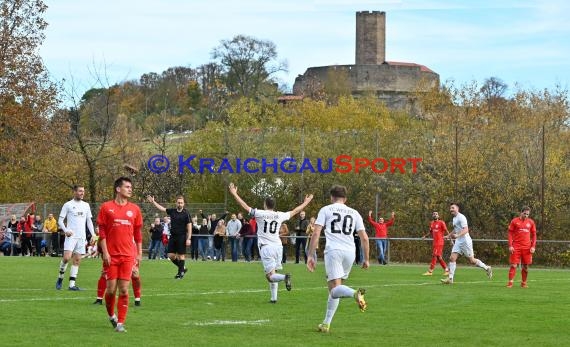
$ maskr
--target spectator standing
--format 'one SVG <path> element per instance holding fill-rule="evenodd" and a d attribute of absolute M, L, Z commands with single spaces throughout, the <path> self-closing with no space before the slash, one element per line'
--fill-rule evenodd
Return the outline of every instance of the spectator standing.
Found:
<path fill-rule="evenodd" d="M 150 227 L 149 234 L 150 232 L 150 243 L 148 251 L 148 259 L 156 259 L 157 255 L 160 257 L 162 238 L 164 227 L 161 222 L 160 218 L 156 217 Z"/>
<path fill-rule="evenodd" d="M 295 263 L 299 263 L 301 250 L 304 254 L 304 261 L 306 264 L 307 260 L 306 247 L 307 242 L 306 231 L 310 221 L 306 219 L 305 211 L 301 211 L 298 219 L 295 223 L 295 232 L 296 236 L 295 249 Z"/>
<path fill-rule="evenodd" d="M 230 219 L 227 224 L 226 229 L 229 243 L 230 243 L 232 262 L 238 262 L 239 240 L 239 232 L 242 227 L 241 221 L 238 219 L 236 214 L 232 214 Z"/>
<path fill-rule="evenodd" d="M 368 220 L 370 224 L 374 227 L 375 231 L 376 244 L 377 248 L 378 256 L 378 262 L 383 265 L 385 265 L 388 263 L 387 259 L 387 255 L 389 247 L 388 234 L 388 228 L 394 224 L 395 218 L 395 214 L 393 211 L 391 214 L 391 218 L 388 222 L 384 222 L 384 218 L 380 217 L 376 223 L 372 218 L 372 211 L 370 210 L 368 214 Z"/>
<path fill-rule="evenodd" d="M 48 233 L 50 242 L 49 247 L 49 252 L 53 255 L 57 256 L 59 253 L 59 236 L 57 222 L 52 213 L 50 213 L 44 222 L 43 231 Z"/>

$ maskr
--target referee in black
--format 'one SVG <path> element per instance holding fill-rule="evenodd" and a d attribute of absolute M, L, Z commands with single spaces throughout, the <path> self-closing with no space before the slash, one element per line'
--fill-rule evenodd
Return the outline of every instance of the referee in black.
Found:
<path fill-rule="evenodd" d="M 184 207 L 185 201 L 183 196 L 177 196 L 176 201 L 176 208 L 166 208 L 156 202 L 153 196 L 147 196 L 147 200 L 155 206 L 158 210 L 167 214 L 170 218 L 170 237 L 167 251 L 169 259 L 177 266 L 178 271 L 174 279 L 182 279 L 187 271 L 185 264 L 186 247 L 191 245 L 192 227 L 192 222 L 189 213 Z"/>

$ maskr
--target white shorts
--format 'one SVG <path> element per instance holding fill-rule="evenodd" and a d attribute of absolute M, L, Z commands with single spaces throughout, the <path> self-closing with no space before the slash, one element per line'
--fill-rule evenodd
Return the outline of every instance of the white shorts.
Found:
<path fill-rule="evenodd" d="M 456 253 L 461 254 L 469 258 L 474 256 L 472 240 L 466 240 L 461 242 L 455 241 L 455 242 L 452 249 L 452 253 Z"/>
<path fill-rule="evenodd" d="M 86 241 L 85 239 L 75 238 L 66 237 L 64 243 L 64 251 L 72 251 L 72 253 L 75 253 L 83 255 L 86 253 Z"/>
<path fill-rule="evenodd" d="M 276 245 L 260 245 L 259 252 L 264 269 L 265 273 L 269 273 L 273 271 L 282 269 L 282 263 L 281 265 L 283 251 L 283 247 Z"/>
<path fill-rule="evenodd" d="M 339 250 L 330 250 L 325 252 L 324 257 L 325 269 L 326 273 L 327 281 L 330 281 L 336 279 L 341 279 L 345 280 L 347 279 L 352 268 L 353 263 L 355 259 L 355 251 Z"/>

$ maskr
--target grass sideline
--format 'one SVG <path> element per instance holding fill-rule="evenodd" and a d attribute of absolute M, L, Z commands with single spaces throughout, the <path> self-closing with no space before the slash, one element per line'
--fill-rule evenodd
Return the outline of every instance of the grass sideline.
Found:
<path fill-rule="evenodd" d="M 432 277 L 421 276 L 427 265 L 374 265 L 367 271 L 355 267 L 347 284 L 354 288 L 363 287 L 367 289 L 368 311 L 361 313 L 352 299 L 342 299 L 328 335 L 316 332 L 316 326 L 323 320 L 327 296 L 324 278 L 324 265 L 320 261 L 316 273 L 308 273 L 303 264 L 284 264 L 284 271 L 292 273 L 293 289 L 290 293 L 280 283 L 279 300 L 275 305 L 269 304 L 269 292 L 260 263 L 187 262 L 190 271 L 183 280 L 174 280 L 175 268 L 169 261 L 143 261 L 141 268 L 143 287 L 142 307 L 134 307 L 131 292 L 126 334 L 114 333 L 103 306 L 92 305 L 102 261 L 95 259 L 83 259 L 77 282 L 85 291 L 54 290 L 59 258 L 0 257 L 0 309 L 2 320 L 2 346 L 59 346 L 71 344 L 85 346 L 162 346 L 166 345 L 221 346 L 358 346 L 371 345 L 394 346 L 427 346 L 450 345 L 473 346 L 559 346 L 568 340 L 568 292 L 570 272 L 562 269 L 530 269 L 529 288 L 506 288 L 507 268 L 494 268 L 494 280 L 488 281 L 484 271 L 460 263 L 453 287 L 439 284 L 441 270 L 437 269 Z M 69 268 L 63 286 L 68 284 Z"/>

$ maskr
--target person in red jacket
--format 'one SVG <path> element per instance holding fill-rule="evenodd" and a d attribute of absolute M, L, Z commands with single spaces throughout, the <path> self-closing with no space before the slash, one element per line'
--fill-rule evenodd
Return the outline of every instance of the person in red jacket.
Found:
<path fill-rule="evenodd" d="M 114 181 L 115 199 L 102 204 L 98 215 L 97 222 L 99 229 L 100 243 L 102 251 L 102 256 L 107 279 L 107 286 L 105 296 L 105 302 L 110 321 L 116 332 L 126 332 L 124 325 L 127 316 L 129 296 L 128 290 L 134 265 L 141 263 L 142 255 L 142 217 L 139 206 L 128 201 L 132 194 L 132 181 L 127 177 L 121 177 Z M 115 315 L 115 305 L 117 289 L 119 289 L 119 296 L 117 301 L 118 315 Z M 133 251 L 133 239 L 136 246 L 136 256 Z"/>
<path fill-rule="evenodd" d="M 386 257 L 388 249 L 388 228 L 394 224 L 395 218 L 395 214 L 393 211 L 391 214 L 391 218 L 388 222 L 384 222 L 384 218 L 380 217 L 376 223 L 372 218 L 372 211 L 370 210 L 368 214 L 368 220 L 375 230 L 376 246 L 377 246 L 378 262 L 381 264 L 386 265 L 387 263 Z"/>
<path fill-rule="evenodd" d="M 424 238 L 431 234 L 433 240 L 432 247 L 432 259 L 429 268 L 427 272 L 422 275 L 431 277 L 437 261 L 444 270 L 444 276 L 450 275 L 449 274 L 446 264 L 442 257 L 443 250 L 444 244 L 444 231 L 446 236 L 450 234 L 445 223 L 440 219 L 438 212 L 434 211 L 432 214 L 433 221 L 430 224 L 429 232 L 425 234 L 421 237 Z"/>
<path fill-rule="evenodd" d="M 22 249 L 22 256 L 29 256 L 33 255 L 32 242 L 33 235 L 32 230 L 32 226 L 34 218 L 33 213 L 32 215 L 28 214 L 27 216 L 22 216 L 17 226 L 17 231 L 19 235 Z"/>
<path fill-rule="evenodd" d="M 529 218 L 530 212 L 530 207 L 525 206 L 521 210 L 519 217 L 515 217 L 511 222 L 508 229 L 508 242 L 510 254 L 510 267 L 508 277 L 508 282 L 507 287 L 512 289 L 514 277 L 516 273 L 516 269 L 519 263 L 522 265 L 521 274 L 522 278 L 521 283 L 521 287 L 526 288 L 527 286 L 528 267 L 532 262 L 532 256 L 535 252 L 536 242 L 536 227 L 534 221 Z"/>

